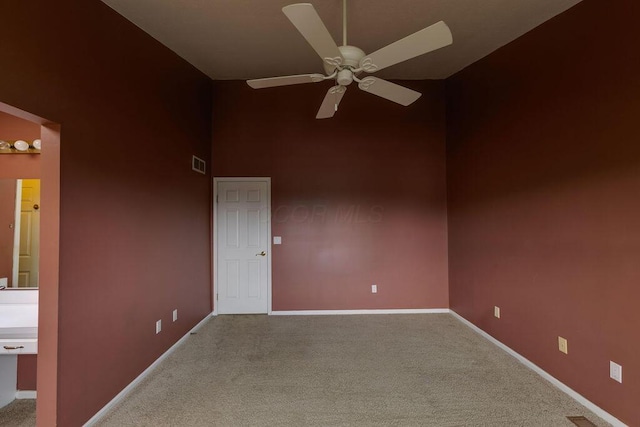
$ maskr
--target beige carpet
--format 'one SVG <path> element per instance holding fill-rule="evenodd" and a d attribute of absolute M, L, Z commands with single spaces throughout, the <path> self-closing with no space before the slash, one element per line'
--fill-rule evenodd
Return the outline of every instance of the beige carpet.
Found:
<path fill-rule="evenodd" d="M 176 351 L 120 404 L 97 424 L 101 426 L 531 426 L 574 426 L 565 416 L 584 415 L 599 426 L 609 425 L 448 314 L 427 315 L 317 316 L 310 317 L 220 316 L 211 320 Z"/>
<path fill-rule="evenodd" d="M 8 405 L 0 409 L 0 426 L 23 427 L 30 427 L 36 425 L 36 401 L 33 399 L 23 399 L 19 400 L 15 400 Z"/>

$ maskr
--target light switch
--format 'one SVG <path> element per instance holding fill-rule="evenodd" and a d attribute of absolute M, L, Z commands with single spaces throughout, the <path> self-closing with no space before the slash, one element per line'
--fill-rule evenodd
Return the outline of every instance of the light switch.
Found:
<path fill-rule="evenodd" d="M 273 243 L 274 245 L 278 245 L 282 244 L 282 237 L 280 236 L 274 236 L 273 239 Z"/>
<path fill-rule="evenodd" d="M 7 287 L 8 285 L 8 278 L 0 278 L 0 288 Z"/>

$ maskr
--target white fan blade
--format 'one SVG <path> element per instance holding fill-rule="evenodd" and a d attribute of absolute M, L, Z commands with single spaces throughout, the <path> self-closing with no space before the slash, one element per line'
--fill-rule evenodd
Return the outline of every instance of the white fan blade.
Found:
<path fill-rule="evenodd" d="M 317 119 L 329 118 L 333 117 L 341 100 L 344 95 L 346 91 L 346 86 L 337 85 L 329 89 L 316 116 Z"/>
<path fill-rule="evenodd" d="M 325 80 L 325 76 L 318 74 L 306 74 L 304 75 L 296 75 L 279 77 L 258 79 L 248 80 L 247 83 L 251 88 L 257 89 L 280 86 L 319 82 Z"/>
<path fill-rule="evenodd" d="M 407 106 L 416 101 L 421 95 L 421 93 L 415 91 L 388 81 L 374 77 L 365 77 L 359 84 L 359 88 L 365 91 L 405 106 Z"/>
<path fill-rule="evenodd" d="M 287 5 L 282 9 L 284 13 L 307 41 L 323 60 L 329 64 L 335 66 L 342 64 L 342 56 L 334 40 L 314 8 L 311 4 L 307 3 Z"/>
<path fill-rule="evenodd" d="M 442 21 L 421 30 L 364 57 L 360 62 L 360 66 L 367 72 L 371 73 L 441 48 L 452 44 L 453 40 L 451 32 L 448 26 Z"/>

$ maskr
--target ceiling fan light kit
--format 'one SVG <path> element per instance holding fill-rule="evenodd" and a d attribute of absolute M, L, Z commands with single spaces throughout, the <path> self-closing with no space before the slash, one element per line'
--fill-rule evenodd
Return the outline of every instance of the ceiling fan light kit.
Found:
<path fill-rule="evenodd" d="M 379 78 L 369 76 L 362 78 L 358 77 L 363 73 L 372 73 L 396 64 L 450 45 L 453 41 L 451 32 L 446 24 L 441 21 L 408 36 L 368 55 L 358 47 L 347 45 L 347 0 L 343 0 L 343 45 L 338 47 L 312 4 L 302 3 L 285 6 L 282 11 L 323 60 L 325 74 L 308 74 L 248 80 L 248 85 L 255 89 L 309 83 L 316 83 L 327 80 L 335 80 L 335 85 L 328 90 L 316 117 L 320 119 L 333 117 L 348 86 L 355 81 L 359 89 L 405 106 L 410 105 L 420 97 L 421 93 Z"/>

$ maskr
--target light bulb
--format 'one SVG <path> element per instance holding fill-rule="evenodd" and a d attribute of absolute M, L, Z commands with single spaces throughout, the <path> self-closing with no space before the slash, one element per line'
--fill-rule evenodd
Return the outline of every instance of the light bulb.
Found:
<path fill-rule="evenodd" d="M 35 139 L 33 142 L 33 147 L 39 150 L 41 149 L 41 139 Z"/>
<path fill-rule="evenodd" d="M 17 140 L 13 145 L 16 150 L 21 151 L 27 151 L 29 148 L 29 144 L 25 141 L 21 140 Z"/>

